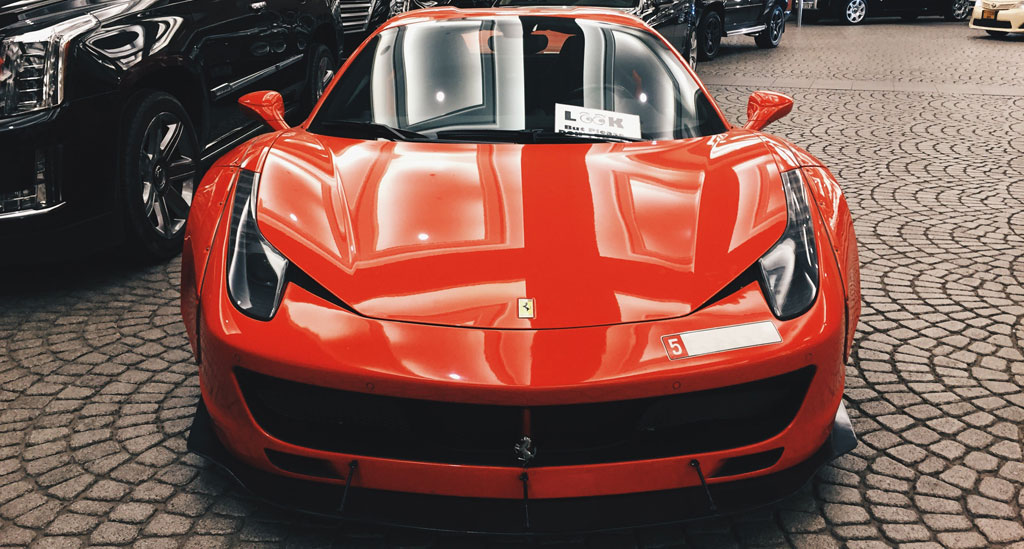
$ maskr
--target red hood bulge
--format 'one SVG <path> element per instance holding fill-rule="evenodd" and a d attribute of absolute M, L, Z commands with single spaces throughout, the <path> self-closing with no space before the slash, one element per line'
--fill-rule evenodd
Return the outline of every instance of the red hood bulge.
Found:
<path fill-rule="evenodd" d="M 738 130 L 705 138 L 656 143 L 560 144 L 451 144 L 355 140 L 321 136 L 294 129 L 277 140 L 262 170 L 257 217 L 264 236 L 297 266 L 361 314 L 375 318 L 477 328 L 542 329 L 603 325 L 684 316 L 700 306 L 757 260 L 782 234 L 786 221 L 785 198 L 778 169 L 768 149 L 755 134 Z M 533 298 L 535 318 L 522 318 L 518 299 Z"/>

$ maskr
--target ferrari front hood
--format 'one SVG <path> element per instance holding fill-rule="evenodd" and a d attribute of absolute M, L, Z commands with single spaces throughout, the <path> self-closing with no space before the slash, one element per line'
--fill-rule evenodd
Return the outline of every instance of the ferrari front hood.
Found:
<path fill-rule="evenodd" d="M 362 315 L 382 319 L 478 328 L 549 329 L 645 321 L 686 315 L 708 300 L 756 261 L 782 235 L 786 221 L 786 206 L 779 171 L 769 150 L 755 134 L 740 130 L 705 138 L 660 143 L 523 145 L 515 144 L 449 144 L 354 140 L 321 136 L 294 129 L 277 140 L 262 170 L 257 217 L 263 235 L 298 267 Z"/>

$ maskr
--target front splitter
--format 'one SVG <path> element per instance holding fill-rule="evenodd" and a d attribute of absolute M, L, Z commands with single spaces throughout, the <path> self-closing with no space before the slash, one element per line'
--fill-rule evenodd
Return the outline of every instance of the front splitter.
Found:
<path fill-rule="evenodd" d="M 823 464 L 853 449 L 857 441 L 844 405 L 840 405 L 829 439 L 809 459 L 783 471 L 749 479 L 709 485 L 708 492 L 701 486 L 659 491 L 593 497 L 525 500 L 442 496 L 361 488 L 354 483 L 346 493 L 345 487 L 275 475 L 248 465 L 231 454 L 217 437 L 204 403 L 200 400 L 188 440 L 188 448 L 218 465 L 253 495 L 271 504 L 331 519 L 405 527 L 435 531 L 521 535 L 604 531 L 675 523 L 737 513 L 767 505 L 791 495 L 808 482 Z"/>

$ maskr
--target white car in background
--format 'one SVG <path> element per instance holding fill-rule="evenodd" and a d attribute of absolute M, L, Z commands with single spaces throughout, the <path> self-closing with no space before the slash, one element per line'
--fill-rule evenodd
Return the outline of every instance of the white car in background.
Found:
<path fill-rule="evenodd" d="M 1001 37 L 1011 33 L 1024 33 L 1024 0 L 980 0 L 975 3 L 970 21 L 970 28 L 984 30 L 991 36 Z"/>

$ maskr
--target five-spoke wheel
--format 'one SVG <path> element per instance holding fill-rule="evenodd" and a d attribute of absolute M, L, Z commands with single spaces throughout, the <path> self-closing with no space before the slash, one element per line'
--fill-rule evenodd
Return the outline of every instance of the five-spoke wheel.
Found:
<path fill-rule="evenodd" d="M 179 101 L 171 95 L 161 92 L 146 90 L 136 94 L 129 102 L 127 109 L 121 181 L 126 212 L 128 242 L 132 252 L 141 259 L 160 260 L 172 257 L 180 251 L 198 174 L 199 152 L 198 140 L 189 116 Z"/>
<path fill-rule="evenodd" d="M 713 59 L 719 52 L 721 39 L 723 34 L 723 22 L 721 17 L 718 12 L 710 9 L 705 11 L 697 27 L 698 51 L 698 59 L 703 61 Z"/>
<path fill-rule="evenodd" d="M 766 28 L 755 36 L 755 42 L 761 48 L 774 48 L 778 46 L 785 28 L 785 23 L 786 15 L 782 6 L 776 4 L 772 9 L 769 15 Z"/>

